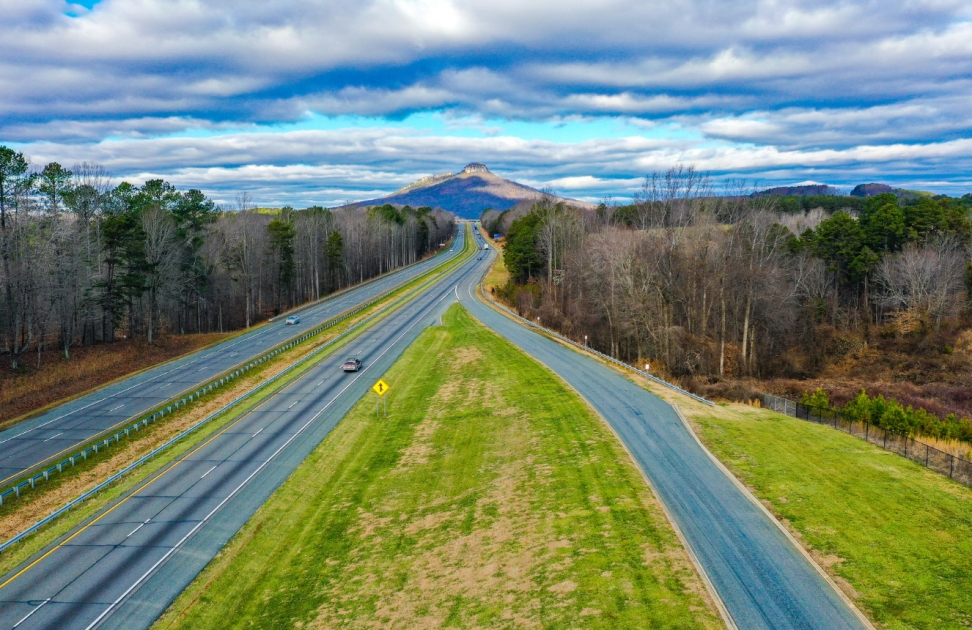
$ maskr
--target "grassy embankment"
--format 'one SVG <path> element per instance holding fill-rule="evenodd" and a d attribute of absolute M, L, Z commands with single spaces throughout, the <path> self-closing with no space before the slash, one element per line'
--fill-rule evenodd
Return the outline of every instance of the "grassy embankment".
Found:
<path fill-rule="evenodd" d="M 794 534 L 874 622 L 885 628 L 968 628 L 972 621 L 972 490 L 894 454 L 833 429 L 740 404 L 721 405 L 713 409 L 652 388 L 657 393 L 678 403 L 704 443 Z"/>
<path fill-rule="evenodd" d="M 165 420 L 133 434 L 114 448 L 106 449 L 23 494 L 21 499 L 0 505 L 0 540 L 6 540 L 106 478 L 265 380 L 304 359 L 313 351 L 350 327 L 428 281 L 434 275 L 445 273 L 460 262 L 461 257 L 438 270 L 425 273 L 380 302 L 289 351 L 283 353 L 251 371 L 227 388 L 216 390 L 168 416 Z M 255 395 L 245 403 L 214 420 L 205 428 L 194 434 L 103 492 L 28 539 L 0 555 L 0 576 L 6 573 L 155 472 L 216 431 L 225 427 L 261 401 L 330 354 L 326 353 L 299 367 L 274 387 Z"/>
<path fill-rule="evenodd" d="M 581 400 L 549 372 L 473 320 L 456 305 L 443 318 L 444 326 L 428 328 L 384 377 L 391 385 L 388 417 L 375 417 L 373 395 L 364 398 L 185 592 L 155 626 L 160 628 L 323 627 L 634 627 L 669 628 L 720 627 L 697 575 L 642 478 L 606 427 Z"/>

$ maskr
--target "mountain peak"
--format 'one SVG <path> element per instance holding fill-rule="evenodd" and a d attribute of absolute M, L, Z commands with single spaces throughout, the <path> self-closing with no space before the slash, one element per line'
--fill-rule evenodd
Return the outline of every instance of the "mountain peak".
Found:
<path fill-rule="evenodd" d="M 358 202 L 350 205 L 361 207 L 388 203 L 416 207 L 427 206 L 436 207 L 451 211 L 463 218 L 478 218 L 484 209 L 491 208 L 502 211 L 522 201 L 540 199 L 544 193 L 531 187 L 500 177 L 493 173 L 483 163 L 473 162 L 466 165 L 460 172 L 426 176 L 383 198 Z M 594 208 L 593 204 L 577 200 L 554 197 L 556 199 L 581 208 Z"/>

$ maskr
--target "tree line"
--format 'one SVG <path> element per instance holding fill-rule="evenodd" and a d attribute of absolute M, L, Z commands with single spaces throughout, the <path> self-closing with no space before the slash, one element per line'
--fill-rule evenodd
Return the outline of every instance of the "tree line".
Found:
<path fill-rule="evenodd" d="M 238 194 L 235 208 L 224 210 L 197 189 L 182 191 L 162 180 L 150 180 L 139 186 L 125 182 L 115 185 L 105 168 L 85 162 L 69 170 L 54 162 L 37 170 L 23 154 L 0 145 L 0 329 L 11 364 L 16 370 L 27 352 L 36 351 L 38 363 L 45 349 L 57 348 L 69 359 L 72 346 L 113 341 L 121 336 L 154 342 L 160 334 L 226 331 L 247 327 L 269 316 L 417 260 L 450 238 L 455 228 L 452 214 L 428 208 L 382 206 L 368 209 L 285 208 L 275 213 L 258 212 L 247 193 Z"/>
<path fill-rule="evenodd" d="M 730 182 L 723 194 L 714 194 L 709 177 L 685 166 L 648 176 L 633 204 L 583 211 L 547 198 L 503 212 L 488 211 L 480 218 L 488 231 L 505 235 L 504 259 L 512 280 L 502 293 L 523 315 L 536 318 L 621 360 L 644 363 L 676 377 L 806 377 L 819 372 L 828 354 L 858 343 L 889 326 L 905 330 L 933 330 L 967 308 L 972 197 L 880 195 L 865 199 L 831 196 L 825 208 L 780 208 L 779 198 L 747 194 L 742 183 Z"/>

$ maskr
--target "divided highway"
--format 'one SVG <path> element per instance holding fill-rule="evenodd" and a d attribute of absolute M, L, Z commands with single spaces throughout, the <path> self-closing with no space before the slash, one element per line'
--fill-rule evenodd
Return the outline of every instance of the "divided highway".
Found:
<path fill-rule="evenodd" d="M 203 384 L 232 367 L 256 357 L 310 328 L 406 283 L 462 252 L 464 234 L 461 228 L 450 250 L 392 273 L 359 287 L 350 289 L 300 312 L 301 324 L 293 326 L 277 321 L 217 345 L 145 371 L 66 403 L 0 433 L 0 488 L 45 462 L 71 453 L 102 433 L 134 416 L 147 411 L 187 390 Z"/>
<path fill-rule="evenodd" d="M 475 297 L 475 289 L 495 253 L 482 252 L 442 278 L 420 296 L 340 348 L 299 378 L 147 481 L 21 569 L 0 581 L 0 628 L 147 628 L 367 391 L 427 325 L 433 324 L 452 301 L 458 299 L 475 317 L 556 372 L 592 404 L 613 427 L 650 480 L 713 585 L 736 627 L 748 629 L 859 629 L 865 625 L 769 519 L 756 507 L 705 454 L 668 404 L 597 361 L 561 345 L 496 312 Z M 348 355 L 364 359 L 363 371 L 344 375 L 339 366 Z"/>
<path fill-rule="evenodd" d="M 738 628 L 748 630 L 816 629 L 825 630 L 860 629 L 865 625 L 774 524 L 727 477 L 703 451 L 668 404 L 602 364 L 525 327 L 485 305 L 475 295 L 476 288 L 494 253 L 489 251 L 476 274 L 469 274 L 458 289 L 459 300 L 477 319 L 554 371 L 579 393 L 610 423 L 654 486 L 660 500 L 665 504 Z"/>
<path fill-rule="evenodd" d="M 475 256 L 434 283 L 419 296 L 339 348 L 306 373 L 163 470 L 0 583 L 0 628 L 34 629 L 147 628 L 355 404 L 426 327 L 435 323 L 456 296 L 459 283 L 477 268 Z M 363 359 L 362 371 L 344 374 L 340 366 L 349 355 Z"/>

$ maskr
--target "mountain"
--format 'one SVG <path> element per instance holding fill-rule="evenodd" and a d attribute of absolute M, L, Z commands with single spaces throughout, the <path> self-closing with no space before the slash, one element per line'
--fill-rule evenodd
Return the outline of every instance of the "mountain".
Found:
<path fill-rule="evenodd" d="M 829 195 L 836 195 L 841 193 L 837 189 L 825 184 L 810 184 L 806 185 L 782 186 L 767 189 L 753 194 L 752 197 L 777 196 L 806 196 Z"/>
<path fill-rule="evenodd" d="M 888 185 L 879 183 L 858 184 L 849 194 L 856 197 L 869 197 L 884 193 L 895 193 L 896 189 Z"/>
<path fill-rule="evenodd" d="M 477 219 L 486 208 L 505 210 L 524 200 L 538 199 L 543 194 L 535 189 L 495 175 L 482 163 L 470 163 L 461 172 L 428 176 L 398 190 L 386 197 L 358 202 L 350 205 L 357 207 L 391 204 L 396 205 L 409 205 L 413 207 L 429 206 L 450 211 L 462 218 Z M 594 204 L 577 200 L 555 197 L 555 199 L 582 208 L 595 208 Z"/>

